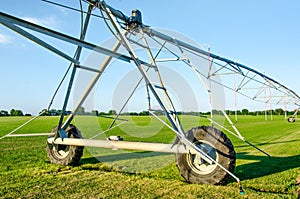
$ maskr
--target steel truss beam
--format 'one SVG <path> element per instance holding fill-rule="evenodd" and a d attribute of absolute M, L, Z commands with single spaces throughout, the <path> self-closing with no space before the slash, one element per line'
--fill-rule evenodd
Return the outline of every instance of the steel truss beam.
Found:
<path fill-rule="evenodd" d="M 17 32 L 38 44 L 66 59 L 76 64 L 78 64 L 79 63 L 72 58 L 63 53 L 54 47 L 39 39 L 23 29 L 17 27 L 16 25 L 29 29 L 60 40 L 73 44 L 77 46 L 101 53 L 124 61 L 129 62 L 131 61 L 131 58 L 125 55 L 117 53 L 102 47 L 70 36 L 50 29 L 37 25 L 10 15 L 0 12 L 0 23 Z"/>

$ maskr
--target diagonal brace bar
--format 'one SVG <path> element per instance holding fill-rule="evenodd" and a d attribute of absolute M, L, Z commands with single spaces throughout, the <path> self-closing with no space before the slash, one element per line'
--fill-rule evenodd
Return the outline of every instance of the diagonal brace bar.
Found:
<path fill-rule="evenodd" d="M 7 21 L 3 20 L 0 17 L 0 23 L 1 23 L 5 26 L 23 36 L 34 42 L 47 49 L 60 56 L 73 63 L 78 64 L 79 64 L 76 60 L 66 54 L 54 47 L 40 39 L 36 37 L 30 33 L 15 25 Z"/>
<path fill-rule="evenodd" d="M 63 41 L 68 42 L 81 47 L 101 53 L 124 61 L 130 62 L 132 59 L 131 57 L 115 52 L 114 52 L 110 50 L 96 45 L 85 41 L 81 41 L 81 40 L 62 33 L 43 27 L 26 21 L 2 12 L 0 12 L 0 23 L 4 24 L 13 24 L 18 25 L 23 27 L 55 38 Z"/>

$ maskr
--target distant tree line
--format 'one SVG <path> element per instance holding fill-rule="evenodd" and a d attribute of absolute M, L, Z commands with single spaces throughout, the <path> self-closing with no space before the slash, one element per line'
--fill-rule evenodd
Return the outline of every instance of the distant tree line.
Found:
<path fill-rule="evenodd" d="M 11 109 L 9 112 L 5 110 L 1 110 L 0 112 L 0 116 L 31 116 L 31 114 L 23 114 L 23 112 L 21 110 Z"/>
<path fill-rule="evenodd" d="M 88 115 L 101 116 L 105 116 L 116 115 L 118 114 L 116 110 L 110 110 L 107 112 L 100 111 L 96 110 L 92 110 L 91 112 L 86 112 L 84 108 L 82 107 L 81 106 L 77 112 L 77 115 Z M 142 116 L 149 115 L 149 112 L 147 111 L 143 111 L 141 112 L 125 112 L 120 114 L 123 115 L 133 115 Z"/>
<path fill-rule="evenodd" d="M 79 115 L 92 115 L 96 116 L 105 115 L 115 115 L 118 113 L 114 110 L 110 110 L 106 113 L 107 112 L 100 112 L 97 110 L 92 110 L 91 112 L 85 111 L 85 109 L 84 107 L 80 107 L 77 112 L 76 114 Z M 62 114 L 62 110 L 51 109 L 51 110 L 44 109 L 38 114 L 41 114 L 43 116 L 57 116 Z M 65 115 L 70 115 L 71 113 L 71 111 L 67 111 L 66 110 Z"/>
<path fill-rule="evenodd" d="M 38 113 L 40 114 L 38 115 L 45 116 L 58 116 L 62 114 L 62 110 L 50 109 L 51 110 L 45 109 L 44 109 Z M 66 110 L 65 115 L 67 115 L 71 114 L 71 111 L 67 111 Z"/>
<path fill-rule="evenodd" d="M 77 112 L 76 115 L 88 115 L 101 116 L 105 116 L 116 115 L 118 114 L 116 110 L 110 110 L 107 112 L 99 111 L 97 110 L 87 111 L 86 112 L 84 107 L 80 107 Z M 51 109 L 51 110 L 44 109 L 38 114 L 41 114 L 43 116 L 57 116 L 62 114 L 62 110 Z M 123 115 L 129 115 L 144 116 L 149 115 L 149 112 L 147 111 L 143 111 L 141 112 L 125 112 L 120 114 Z M 161 111 L 156 111 L 155 110 L 156 114 L 160 115 L 164 113 Z M 65 115 L 67 115 L 71 114 L 71 111 L 67 111 L 66 110 Z"/>
<path fill-rule="evenodd" d="M 270 110 L 266 110 L 249 111 L 248 109 L 236 110 L 225 110 L 225 113 L 228 115 L 236 115 L 234 114 L 241 115 L 254 115 L 252 116 L 261 115 L 269 114 L 278 115 L 284 115 L 285 113 L 285 111 L 283 109 L 279 108 L 280 109 Z M 196 112 L 190 111 L 192 112 L 180 112 L 177 114 L 188 115 L 210 115 L 211 113 L 211 112 Z M 213 115 L 214 114 L 219 115 L 223 114 L 221 110 L 212 110 Z M 286 111 L 287 115 L 292 115 L 295 113 L 295 109 L 294 111 Z"/>
<path fill-rule="evenodd" d="M 266 114 L 280 115 L 284 115 L 285 113 L 284 109 L 279 108 L 274 110 L 269 110 L 249 111 L 248 109 L 236 110 L 225 110 L 226 114 L 229 115 L 254 115 L 252 116 L 260 115 L 265 115 L 266 111 L 268 113 Z M 116 115 L 118 111 L 114 110 L 110 110 L 107 112 L 100 111 L 96 110 L 92 110 L 91 112 L 85 111 L 85 107 L 80 107 L 77 112 L 77 115 L 86 115 L 103 116 Z M 31 114 L 25 114 L 20 110 L 15 109 L 11 109 L 9 112 L 5 110 L 1 110 L 0 112 L 0 116 L 31 116 Z M 40 116 L 58 116 L 62 114 L 62 110 L 53 109 L 47 110 L 48 109 L 44 109 L 38 113 L 42 115 Z M 187 112 L 181 111 L 176 113 L 179 115 L 209 115 L 211 114 L 210 110 L 209 112 L 199 112 L 191 111 Z M 145 116 L 149 115 L 149 111 L 144 111 L 140 112 L 126 112 L 120 114 L 122 115 L 141 116 Z M 159 115 L 164 115 L 164 112 L 161 110 L 153 110 L 154 114 Z M 220 115 L 222 114 L 222 110 L 212 110 L 213 115 L 214 114 Z M 296 112 L 294 111 L 286 111 L 287 115 L 292 115 Z M 65 115 L 70 115 L 72 111 L 67 111 L 66 110 Z"/>
<path fill-rule="evenodd" d="M 254 115 L 252 116 L 259 115 L 265 115 L 267 112 L 267 114 L 278 115 L 284 115 L 285 113 L 285 111 L 281 108 L 277 108 L 279 109 L 271 110 L 264 110 L 250 111 L 247 109 L 237 110 L 236 113 L 238 115 Z M 235 115 L 235 111 L 233 110 L 227 110 L 225 111 L 227 115 Z M 293 115 L 295 112 L 295 110 L 291 111 L 288 111 L 287 109 L 286 114 L 289 115 Z"/>
<path fill-rule="evenodd" d="M 250 111 L 248 109 L 236 110 L 225 110 L 226 114 L 229 115 L 236 115 L 234 114 L 241 115 L 254 115 L 252 116 L 261 115 L 265 115 L 265 111 L 267 114 L 280 115 L 284 115 L 285 113 L 284 109 L 279 108 L 279 109 L 272 110 L 268 110 Z M 114 110 L 110 110 L 107 112 L 99 112 L 98 110 L 94 110 L 90 112 L 86 112 L 85 113 L 84 108 L 81 107 L 78 112 L 77 114 L 80 115 L 94 115 L 98 116 L 111 115 L 116 115 L 118 111 Z M 191 111 L 187 112 L 181 111 L 176 113 L 179 115 L 210 115 L 211 113 L 210 111 L 206 112 L 199 112 Z M 124 112 L 120 114 L 122 115 L 143 116 L 145 116 L 149 115 L 149 111 L 144 111 L 140 112 Z M 164 111 L 160 110 L 153 110 L 154 114 L 159 115 L 164 115 Z M 213 115 L 214 114 L 219 115 L 223 114 L 221 110 L 212 110 Z M 286 111 L 287 115 L 292 115 L 296 112 L 294 111 Z"/>

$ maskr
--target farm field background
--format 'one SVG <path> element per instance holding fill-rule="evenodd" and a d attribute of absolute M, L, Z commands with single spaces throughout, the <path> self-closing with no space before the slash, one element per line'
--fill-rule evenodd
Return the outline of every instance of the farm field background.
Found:
<path fill-rule="evenodd" d="M 189 184 L 181 177 L 176 167 L 174 155 L 150 152 L 122 151 L 86 148 L 78 166 L 65 166 L 51 164 L 47 156 L 45 148 L 46 144 L 46 136 L 32 137 L 7 137 L 0 140 L 0 184 L 0 198 L 218 198 L 297 198 L 297 189 L 299 192 L 299 182 L 300 154 L 300 122 L 288 123 L 283 116 L 273 116 L 273 120 L 264 121 L 264 116 L 239 116 L 237 127 L 246 139 L 272 155 L 270 159 L 263 154 L 227 133 L 234 145 L 237 155 L 236 167 L 234 172 L 241 180 L 246 195 L 240 195 L 236 182 L 231 178 L 226 186 L 203 185 Z M 111 135 L 120 135 L 124 140 L 137 141 L 172 143 L 175 137 L 173 132 L 156 121 L 153 117 L 143 116 L 121 116 L 129 121 L 105 134 L 100 133 L 110 125 L 112 120 L 108 118 L 85 116 L 78 116 L 75 123 L 82 132 L 85 138 L 89 138 L 94 135 L 98 135 L 96 139 L 103 139 Z M 58 117 L 41 117 L 16 132 L 16 134 L 33 133 L 47 133 L 58 123 Z M 0 117 L 0 138 L 12 130 L 30 119 L 30 117 Z M 206 119 L 192 116 L 181 116 L 186 131 L 196 125 L 210 125 Z M 225 121 L 224 126 L 231 128 Z"/>

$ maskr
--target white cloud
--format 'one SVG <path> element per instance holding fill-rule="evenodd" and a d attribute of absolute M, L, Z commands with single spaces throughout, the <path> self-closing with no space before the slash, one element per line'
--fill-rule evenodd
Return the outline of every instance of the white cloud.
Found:
<path fill-rule="evenodd" d="M 56 27 L 58 25 L 57 22 L 56 18 L 54 17 L 39 18 L 33 17 L 24 17 L 23 19 L 32 23 L 37 24 L 43 26 L 47 26 Z"/>
<path fill-rule="evenodd" d="M 0 32 L 0 44 L 7 44 L 12 42 L 13 38 L 14 37 L 8 36 L 10 35 L 2 34 Z"/>

